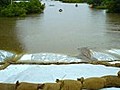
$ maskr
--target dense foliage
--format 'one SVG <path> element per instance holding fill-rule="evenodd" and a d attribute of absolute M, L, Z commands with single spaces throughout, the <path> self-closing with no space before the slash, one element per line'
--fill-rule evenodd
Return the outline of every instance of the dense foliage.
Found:
<path fill-rule="evenodd" d="M 65 3 L 83 3 L 85 1 L 83 0 L 59 0 Z"/>
<path fill-rule="evenodd" d="M 87 0 L 88 5 L 89 4 L 92 4 L 96 6 L 97 6 L 101 5 L 102 1 L 103 0 Z"/>
<path fill-rule="evenodd" d="M 108 12 L 113 13 L 120 13 L 120 0 L 110 0 L 108 4 L 107 3 L 108 8 Z"/>
<path fill-rule="evenodd" d="M 0 0 L 0 7 L 2 7 L 10 4 L 11 0 Z"/>
<path fill-rule="evenodd" d="M 7 17 L 16 16 L 26 16 L 28 14 L 37 13 L 41 13 L 44 9 L 44 5 L 43 5 L 38 1 L 40 0 L 29 0 L 29 2 L 28 2 L 12 3 L 11 5 L 11 0 L 0 0 L 0 16 L 9 16 Z M 92 5 L 93 8 L 106 9 L 108 9 L 108 12 L 113 13 L 120 13 L 120 0 L 59 0 L 66 3 L 79 3 L 86 2 L 91 5 Z"/>
<path fill-rule="evenodd" d="M 98 8 L 104 8 L 104 7 L 108 9 L 108 12 L 113 13 L 120 13 L 120 0 L 86 0 L 87 3 L 93 5 L 93 7 Z"/>
<path fill-rule="evenodd" d="M 120 0 L 58 0 L 63 2 L 66 3 L 80 3 L 85 2 L 89 4 L 91 6 L 89 7 L 100 9 L 108 9 L 108 12 L 113 13 L 120 13 Z"/>
<path fill-rule="evenodd" d="M 1 16 L 11 17 L 16 16 L 26 16 L 28 14 L 38 13 L 42 13 L 42 12 L 44 9 L 44 5 L 39 2 L 39 0 L 31 0 L 28 2 L 23 2 L 15 3 L 15 2 L 6 6 L 1 8 L 0 13 Z"/>

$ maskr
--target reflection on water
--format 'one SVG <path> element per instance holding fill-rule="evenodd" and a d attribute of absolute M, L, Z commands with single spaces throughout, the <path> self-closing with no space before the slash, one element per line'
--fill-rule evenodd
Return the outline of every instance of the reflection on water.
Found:
<path fill-rule="evenodd" d="M 32 15 L 27 17 L 23 19 L 0 19 L 0 27 L 2 27 L 2 33 L 0 33 L 1 44 L 0 49 L 10 50 L 22 52 L 23 51 L 30 53 L 42 53 L 46 52 L 51 53 L 60 53 L 69 55 L 73 55 L 78 53 L 77 48 L 87 47 L 94 48 L 110 49 L 113 48 L 120 48 L 120 33 L 109 32 L 111 28 L 117 29 L 120 28 L 120 17 L 118 14 L 117 16 L 112 14 L 106 14 L 104 10 L 100 10 L 90 9 L 87 4 L 78 4 L 78 7 L 75 7 L 75 4 L 71 4 L 63 3 L 56 1 L 48 1 L 44 2 L 46 4 L 46 8 L 43 14 L 37 15 Z M 60 7 L 64 11 L 60 12 L 59 12 Z M 50 5 L 55 5 L 51 7 Z M 116 27 L 118 28 L 113 28 Z"/>
<path fill-rule="evenodd" d="M 14 18 L 0 18 L 0 50 L 4 50 L 13 51 L 17 53 L 19 53 L 23 52 L 22 46 L 17 37 L 15 26 L 16 26 L 16 19 Z"/>
<path fill-rule="evenodd" d="M 120 48 L 120 38 L 119 40 L 120 36 L 120 15 L 118 14 L 106 14 L 106 28 L 107 30 L 106 35 L 108 39 L 109 37 L 108 42 L 110 47 L 113 48 Z"/>
<path fill-rule="evenodd" d="M 107 29 L 113 31 L 120 31 L 120 15 L 118 14 L 107 14 L 107 15 L 106 19 L 107 17 L 106 23 L 107 21 L 108 25 Z M 111 17 L 112 17 L 112 18 L 111 19 Z"/>

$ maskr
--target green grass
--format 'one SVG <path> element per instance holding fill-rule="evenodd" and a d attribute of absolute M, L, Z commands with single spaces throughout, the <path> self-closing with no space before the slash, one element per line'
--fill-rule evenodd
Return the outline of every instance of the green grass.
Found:
<path fill-rule="evenodd" d="M 97 6 L 94 8 L 99 9 L 107 9 L 107 6 Z"/>
<path fill-rule="evenodd" d="M 65 3 L 83 3 L 83 1 L 81 0 L 59 0 Z"/>

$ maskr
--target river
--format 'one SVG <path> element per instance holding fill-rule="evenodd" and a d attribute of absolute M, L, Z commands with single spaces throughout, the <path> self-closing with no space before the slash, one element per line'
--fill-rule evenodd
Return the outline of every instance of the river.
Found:
<path fill-rule="evenodd" d="M 26 17 L 18 18 L 19 17 L 11 18 L 5 18 L 1 17 L 0 20 L 0 49 L 3 50 L 13 51 L 17 53 L 23 53 L 21 52 L 32 53 L 56 53 L 70 55 L 75 55 L 79 53 L 78 48 L 87 47 L 94 49 L 114 49 L 119 49 L 120 47 L 120 15 L 118 14 L 109 14 L 104 11 L 106 10 L 98 10 L 89 8 L 87 4 L 86 3 L 78 4 L 78 7 L 75 7 L 75 4 L 62 3 L 58 1 L 42 1 L 45 3 L 46 7 L 43 14 L 30 15 Z M 61 12 L 59 12 L 59 8 L 60 9 L 64 10 Z"/>

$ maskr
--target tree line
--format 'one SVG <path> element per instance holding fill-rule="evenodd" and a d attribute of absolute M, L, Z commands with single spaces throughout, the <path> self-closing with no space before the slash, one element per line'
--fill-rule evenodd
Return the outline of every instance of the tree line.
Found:
<path fill-rule="evenodd" d="M 27 2 L 25 2 L 25 0 L 24 1 L 22 0 L 22 1 L 18 3 L 19 2 L 15 2 L 12 0 L 0 0 L 0 16 L 11 17 L 21 16 L 25 16 L 29 14 L 40 13 L 42 13 L 44 9 L 45 5 L 44 4 L 40 4 L 42 3 L 38 0 L 30 0 Z"/>
<path fill-rule="evenodd" d="M 66 3 L 87 3 L 91 6 L 89 7 L 100 9 L 107 9 L 107 12 L 112 13 L 120 13 L 120 0 L 58 0 Z"/>
<path fill-rule="evenodd" d="M 0 0 L 0 16 L 14 17 L 15 16 L 26 16 L 27 14 L 38 13 L 42 13 L 44 9 L 45 5 L 41 4 L 42 3 L 38 0 L 27 0 L 29 2 L 23 2 L 26 1 L 26 0 L 22 0 L 22 2 L 17 3 L 13 1 L 15 0 Z M 82 2 L 81 3 L 85 2 L 89 4 L 92 8 L 97 8 L 101 9 L 103 8 L 107 9 L 107 12 L 112 13 L 120 13 L 120 0 L 60 0 L 60 1 L 68 3 L 78 3 Z"/>
<path fill-rule="evenodd" d="M 94 7 L 96 8 L 99 7 L 97 8 L 101 7 L 99 8 L 104 8 L 108 9 L 108 12 L 113 13 L 120 13 L 120 0 L 86 0 L 87 3 L 91 5 L 92 5 L 93 9 Z"/>

